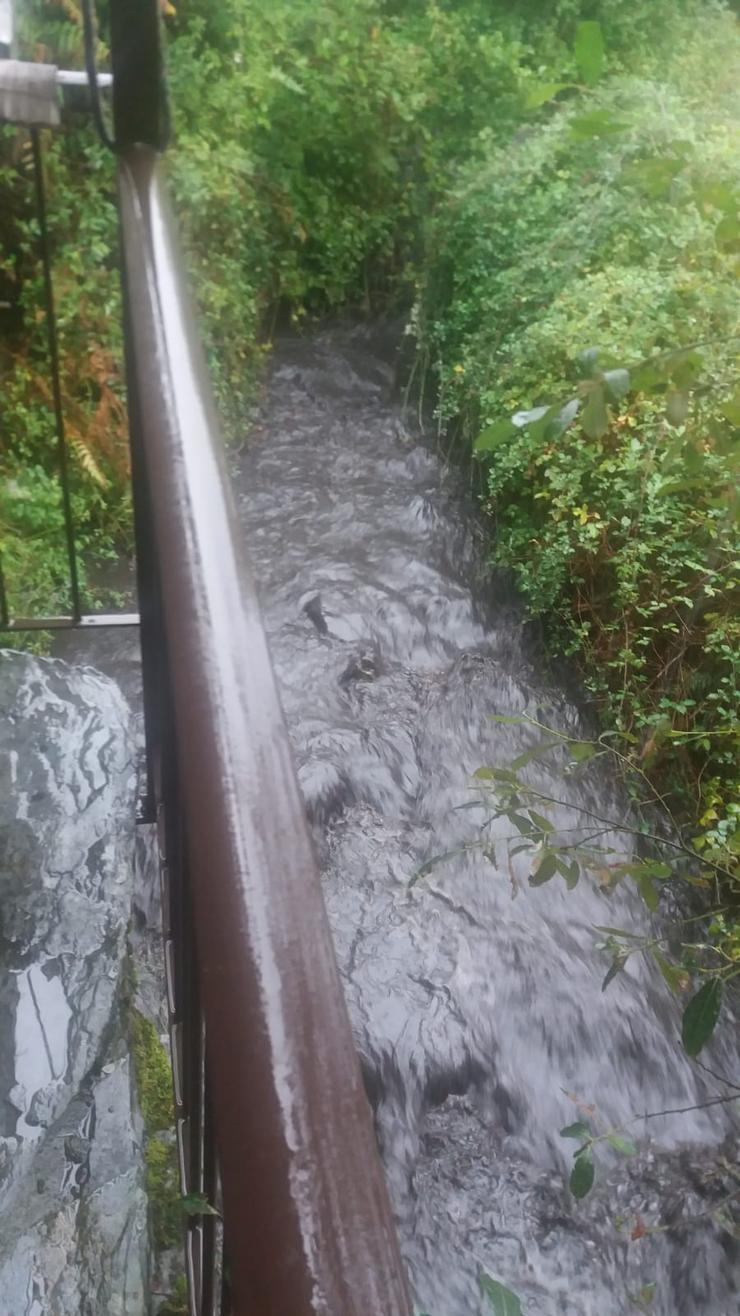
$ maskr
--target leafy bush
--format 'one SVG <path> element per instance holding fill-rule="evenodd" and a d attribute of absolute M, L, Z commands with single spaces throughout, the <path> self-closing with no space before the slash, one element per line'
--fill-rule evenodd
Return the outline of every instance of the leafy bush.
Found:
<path fill-rule="evenodd" d="M 215 386 L 228 434 L 243 434 L 275 316 L 287 312 L 296 318 L 349 305 L 366 310 L 403 293 L 422 215 L 445 181 L 451 162 L 497 106 L 502 132 L 520 108 L 518 68 L 531 54 L 516 38 L 504 38 L 489 21 L 478 30 L 480 6 L 471 2 L 451 9 L 432 3 L 391 14 L 380 0 L 336 0 L 321 7 L 303 0 L 227 0 L 216 9 L 200 0 L 184 0 L 169 15 L 169 73 L 176 131 L 168 163 Z M 130 537 L 113 167 L 83 109 L 67 115 L 62 133 L 43 135 L 60 339 L 62 378 L 79 531 L 89 551 L 125 547 Z M 27 140 L 24 133 L 8 128 L 0 140 L 0 294 L 11 285 L 15 322 L 2 332 L 3 445 L 0 476 L 8 505 L 21 467 L 31 466 L 53 480 L 55 459 L 37 241 Z M 24 531 L 27 502 L 4 523 L 3 540 L 14 611 L 56 611 L 61 601 L 64 560 L 50 549 L 53 538 L 28 539 Z M 62 0 L 35 0 L 25 12 L 24 55 L 80 66 L 82 59 L 80 7 Z M 42 493 L 39 514 L 49 501 Z"/>
<path fill-rule="evenodd" d="M 494 523 L 493 559 L 513 570 L 533 613 L 546 617 L 553 643 L 578 657 L 608 719 L 630 740 L 632 754 L 671 795 L 672 803 L 712 829 L 699 845 L 738 850 L 740 803 L 738 775 L 740 540 L 737 525 L 738 440 L 737 331 L 740 315 L 736 108 L 740 50 L 735 21 L 718 12 L 658 80 L 621 77 L 540 113 L 514 153 L 491 144 L 484 164 L 467 169 L 430 229 L 430 274 L 419 314 L 423 348 L 438 368 L 443 416 L 456 419 L 485 464 L 486 507 Z"/>

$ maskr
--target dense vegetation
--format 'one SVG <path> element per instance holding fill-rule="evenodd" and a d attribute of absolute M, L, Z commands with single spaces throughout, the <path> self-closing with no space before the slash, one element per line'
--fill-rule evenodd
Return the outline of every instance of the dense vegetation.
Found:
<path fill-rule="evenodd" d="M 731 906 L 713 922 L 711 974 L 731 977 L 740 967 L 740 935 L 733 911 L 740 850 L 738 485 L 740 270 L 740 37 L 733 9 L 712 0 L 310 0 L 183 0 L 164 6 L 175 131 L 170 171 L 227 436 L 244 433 L 275 324 L 341 309 L 409 309 L 418 350 L 415 378 L 474 461 L 490 523 L 490 560 L 513 571 L 531 613 L 542 618 L 549 647 L 575 659 L 624 763 L 648 777 L 697 860 L 685 872 Z M 83 105 L 45 148 L 67 420 L 74 467 L 74 512 L 89 562 L 126 547 L 130 530 L 111 162 L 93 134 Z M 0 139 L 0 376 L 0 538 L 15 611 L 65 608 L 65 573 L 29 156 L 24 134 L 5 128 Z M 28 55 L 81 63 L 81 16 L 74 0 L 35 0 L 23 38 Z"/>
<path fill-rule="evenodd" d="M 429 268 L 419 305 L 422 341 L 439 375 L 442 414 L 458 423 L 485 469 L 486 507 L 494 523 L 493 560 L 512 569 L 533 613 L 545 619 L 550 645 L 576 656 L 610 726 L 622 732 L 627 756 L 649 773 L 671 810 L 705 828 L 696 845 L 731 872 L 740 846 L 738 632 L 740 553 L 737 515 L 739 396 L 737 380 L 740 246 L 737 128 L 740 49 L 735 20 L 716 11 L 699 33 L 689 21 L 678 53 L 634 74 L 619 70 L 590 90 L 565 88 L 564 103 L 539 109 L 515 151 L 486 140 L 477 159 L 463 167 L 431 225 Z M 532 103 L 558 94 L 556 79 L 531 94 Z"/>

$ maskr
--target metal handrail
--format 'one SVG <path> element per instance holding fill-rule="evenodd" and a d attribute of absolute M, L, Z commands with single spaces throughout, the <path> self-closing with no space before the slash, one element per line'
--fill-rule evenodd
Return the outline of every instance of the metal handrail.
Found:
<path fill-rule="evenodd" d="M 254 589 L 222 464 L 222 442 L 180 272 L 181 261 L 165 199 L 157 150 L 166 138 L 167 115 L 162 103 L 156 0 L 111 0 L 114 138 L 118 154 L 128 381 L 150 791 L 159 825 L 165 893 L 165 919 L 178 1137 L 184 1190 L 223 1203 L 223 1248 L 211 1214 L 190 1218 L 187 1253 L 191 1308 L 195 1316 L 227 1311 L 249 1316 L 411 1316 L 404 1273 L 323 901 L 320 882 Z"/>
<path fill-rule="evenodd" d="M 183 1191 L 190 1199 L 185 1233 L 190 1316 L 410 1316 L 411 1310 L 385 1183 L 322 898 L 320 882 L 254 588 L 223 465 L 223 446 L 188 299 L 181 280 L 182 263 L 165 196 L 160 157 L 169 125 L 162 90 L 158 0 L 110 0 L 113 107 L 112 136 L 105 125 L 97 92 L 90 2 L 85 0 L 87 75 L 100 126 L 118 158 L 126 368 L 140 615 L 84 617 L 77 577 L 48 249 L 44 253 L 49 341 L 70 572 L 71 616 L 36 619 L 11 618 L 0 572 L 0 630 L 140 623 L 147 757 L 147 786 L 140 819 L 157 823 L 178 1153 Z M 35 139 L 36 176 L 42 186 L 40 152 Z"/>
<path fill-rule="evenodd" d="M 178 1111 L 184 1164 L 193 1163 L 193 1117 L 204 1122 L 195 1139 L 195 1178 L 185 1179 L 190 1193 L 206 1189 L 207 1096 L 198 1096 L 201 1110 L 187 1110 L 186 1092 L 204 1093 L 201 1079 L 207 1070 L 221 1174 L 227 1258 L 235 1312 L 245 1316 L 408 1316 L 410 1311 L 388 1200 L 335 957 L 315 861 L 250 572 L 244 556 L 222 459 L 218 427 L 179 272 L 180 264 L 156 153 L 151 147 L 130 147 L 118 159 L 123 253 L 136 512 L 145 547 L 141 582 L 144 658 L 155 796 L 172 896 L 191 904 L 198 966 L 190 985 L 190 1019 L 190 1057 L 176 1048 Z M 195 1288 L 210 1273 L 208 1257 L 193 1264 Z M 201 998 L 208 1062 L 204 1065 L 200 1020 Z M 181 934 L 189 933 L 180 908 Z M 156 563 L 156 585 L 147 573 Z"/>

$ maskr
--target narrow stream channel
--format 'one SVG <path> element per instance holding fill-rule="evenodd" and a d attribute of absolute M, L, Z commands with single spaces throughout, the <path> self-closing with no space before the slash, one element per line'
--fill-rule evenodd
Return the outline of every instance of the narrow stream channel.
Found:
<path fill-rule="evenodd" d="M 455 809 L 471 798 L 469 774 L 482 764 L 504 765 L 543 734 L 490 721 L 490 715 L 534 711 L 555 725 L 577 728 L 577 713 L 532 667 L 520 614 L 509 600 L 474 595 L 469 582 L 477 575 L 471 511 L 431 451 L 409 436 L 391 396 L 392 372 L 364 330 L 332 331 L 314 339 L 282 343 L 276 355 L 263 416 L 235 470 L 235 488 L 257 578 L 303 789 L 320 847 L 328 905 L 410 1272 L 421 1309 L 433 1316 L 474 1316 L 490 1310 L 478 1285 L 482 1270 L 510 1285 L 528 1313 L 610 1316 L 636 1310 L 629 1297 L 656 1282 L 651 1311 L 662 1316 L 727 1316 L 738 1311 L 730 1257 L 711 1226 L 628 1241 L 637 1214 L 649 1221 L 702 1212 L 701 1169 L 728 1128 L 722 1108 L 630 1125 L 629 1137 L 655 1141 L 635 1161 L 603 1154 L 602 1187 L 578 1205 L 564 1188 L 573 1147 L 557 1135 L 579 1112 L 564 1089 L 596 1108 L 601 1128 L 627 1123 L 637 1114 L 693 1105 L 714 1094 L 677 1051 L 677 1018 L 662 982 L 636 962 L 602 994 L 600 987 L 607 963 L 595 950 L 594 923 L 645 929 L 646 907 L 626 890 L 609 898 L 584 882 L 571 894 L 560 877 L 538 890 L 528 887 L 524 856 L 507 861 L 507 844 L 498 843 L 493 865 L 466 852 L 409 886 L 421 863 L 470 839 L 480 815 Z M 568 780 L 555 762 L 529 770 L 547 793 L 611 817 L 624 817 L 624 805 L 612 784 L 592 771 Z M 563 807 L 551 816 L 560 827 L 573 828 L 579 817 Z M 514 829 L 503 819 L 497 835 L 507 837 Z"/>
<path fill-rule="evenodd" d="M 528 728 L 491 721 L 491 715 L 530 713 L 577 734 L 579 714 L 539 671 L 518 606 L 492 588 L 470 589 L 480 574 L 470 506 L 431 449 L 410 435 L 392 395 L 392 368 L 369 331 L 332 329 L 311 339 L 285 340 L 276 350 L 263 410 L 248 443 L 232 461 L 235 492 L 257 579 L 301 780 L 325 875 L 325 894 L 418 1311 L 434 1316 L 491 1316 L 479 1279 L 486 1272 L 519 1294 L 525 1314 L 615 1316 L 646 1309 L 656 1316 L 737 1316 L 737 1245 L 712 1224 L 707 1209 L 723 1195 L 722 1158 L 729 1155 L 730 1117 L 725 1106 L 634 1123 L 635 1116 L 699 1104 L 715 1096 L 718 1087 L 680 1055 L 677 1010 L 660 978 L 637 959 L 602 993 L 606 960 L 595 949 L 594 924 L 645 930 L 650 915 L 626 885 L 609 897 L 587 878 L 571 893 L 559 877 L 538 889 L 529 888 L 526 855 L 508 857 L 511 824 L 503 819 L 492 827 L 493 861 L 459 847 L 475 835 L 480 815 L 457 807 L 471 799 L 470 774 L 482 764 L 503 766 L 542 737 Z M 587 765 L 569 778 L 553 758 L 528 766 L 529 779 L 563 802 L 550 816 L 562 832 L 583 822 L 573 804 L 612 818 L 625 816 L 625 802 L 606 774 Z M 580 1117 L 576 1101 L 593 1108 L 598 1130 L 624 1126 L 640 1153 L 627 1159 L 601 1144 L 595 1190 L 578 1204 L 566 1190 L 573 1149 L 558 1131 Z M 629 1241 L 639 1217 L 647 1224 L 704 1215 L 689 1228 L 669 1229 Z M 412 883 L 422 863 L 448 850 L 459 853 Z M 624 853 L 624 840 L 602 835 L 597 843 Z"/>

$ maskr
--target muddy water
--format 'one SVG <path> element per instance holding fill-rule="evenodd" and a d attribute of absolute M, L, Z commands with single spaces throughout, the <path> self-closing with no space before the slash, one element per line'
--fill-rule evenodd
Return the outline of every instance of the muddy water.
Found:
<path fill-rule="evenodd" d="M 676 1051 L 677 1017 L 664 984 L 637 959 L 603 994 L 604 956 L 595 951 L 595 923 L 646 931 L 649 917 L 641 901 L 625 889 L 610 897 L 586 880 L 571 894 L 560 877 L 536 890 L 528 886 L 526 855 L 509 856 L 512 825 L 504 819 L 492 826 L 493 861 L 468 850 L 409 885 L 424 860 L 470 841 L 485 815 L 457 807 L 471 800 L 470 773 L 481 764 L 503 765 L 543 736 L 490 718 L 527 711 L 577 734 L 578 714 L 536 668 L 519 611 L 499 588 L 470 589 L 479 574 L 470 507 L 429 447 L 411 437 L 391 396 L 391 368 L 365 330 L 336 330 L 314 339 L 284 343 L 276 354 L 262 417 L 234 468 L 235 489 L 257 577 L 302 785 L 323 863 L 326 895 L 406 1257 L 420 1310 L 435 1316 L 473 1316 L 490 1310 L 479 1283 L 483 1271 L 512 1287 L 527 1313 L 613 1316 L 639 1309 L 630 1298 L 654 1281 L 651 1311 L 662 1316 L 727 1316 L 738 1311 L 732 1243 L 704 1219 L 687 1231 L 675 1222 L 702 1213 L 734 1187 L 726 1175 L 707 1185 L 703 1173 L 728 1151 L 726 1107 L 633 1123 L 635 1115 L 702 1103 L 718 1088 Z M 528 767 L 529 781 L 564 803 L 549 813 L 567 840 L 582 819 L 574 805 L 614 819 L 627 813 L 610 777 L 592 767 L 567 778 L 562 760 Z M 594 1108 L 598 1129 L 627 1125 L 641 1152 L 634 1160 L 601 1148 L 595 1191 L 580 1205 L 564 1189 L 573 1148 L 557 1132 L 579 1114 L 570 1093 Z M 674 1228 L 629 1242 L 637 1217 Z M 603 834 L 594 843 L 621 852 L 625 841 Z"/>
<path fill-rule="evenodd" d="M 520 610 L 500 586 L 483 586 L 471 507 L 432 449 L 410 434 L 392 392 L 392 366 L 372 335 L 356 328 L 283 343 L 276 352 L 262 415 L 232 467 L 235 491 L 256 574 L 302 784 L 324 870 L 326 897 L 417 1309 L 432 1316 L 483 1316 L 491 1311 L 479 1278 L 490 1274 L 519 1295 L 526 1316 L 622 1316 L 645 1309 L 657 1316 L 738 1316 L 738 1248 L 708 1217 L 712 1206 L 740 1186 L 727 1165 L 735 1155 L 729 1110 L 725 1105 L 647 1121 L 634 1117 L 704 1103 L 723 1089 L 679 1055 L 677 1011 L 660 979 L 636 958 L 603 994 L 604 961 L 594 924 L 648 932 L 650 915 L 626 887 L 610 897 L 586 879 L 570 894 L 559 876 L 538 890 L 528 886 L 528 857 L 509 853 L 519 837 L 506 819 L 490 827 L 491 859 L 459 848 L 476 836 L 486 815 L 458 807 L 471 800 L 470 775 L 480 764 L 504 766 L 543 735 L 490 717 L 528 712 L 576 735 L 580 718 L 529 646 Z M 551 757 L 524 770 L 531 783 L 563 803 L 548 810 L 564 841 L 580 836 L 578 806 L 609 818 L 628 818 L 625 803 L 609 774 L 589 764 L 567 777 L 564 762 Z M 600 1144 L 595 1190 L 576 1203 L 565 1188 L 574 1147 L 557 1133 L 579 1116 L 574 1098 L 591 1108 L 596 1131 L 624 1126 L 640 1153 L 629 1160 Z M 112 633 L 66 640 L 65 657 L 96 662 L 137 699 L 138 661 L 135 635 Z M 448 851 L 458 852 L 414 883 L 410 881 L 427 859 Z M 593 842 L 619 857 L 626 842 L 605 832 Z M 630 1242 L 638 1218 L 661 1231 Z M 634 1301 L 653 1282 L 652 1305 Z M 732 1056 L 713 1057 L 729 1069 Z"/>

